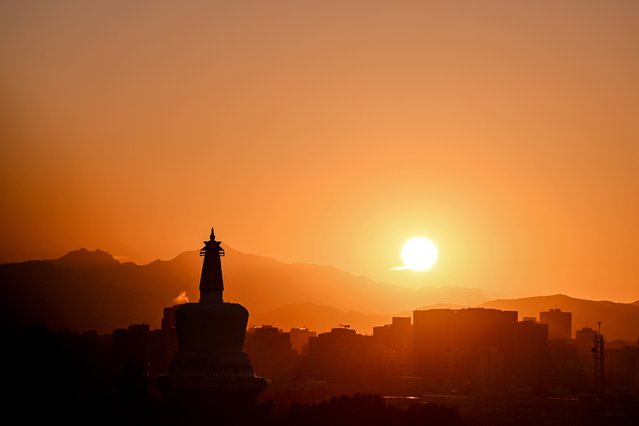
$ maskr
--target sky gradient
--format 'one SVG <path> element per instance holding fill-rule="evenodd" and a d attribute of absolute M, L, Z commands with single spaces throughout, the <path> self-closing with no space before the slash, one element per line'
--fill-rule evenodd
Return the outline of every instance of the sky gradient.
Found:
<path fill-rule="evenodd" d="M 420 1 L 134 2 L 2 1 L 0 9 L 0 262 L 56 257 L 78 247 L 101 248 L 123 259 L 142 263 L 198 248 L 213 224 L 220 239 L 236 249 L 282 260 L 335 265 L 351 273 L 405 285 L 455 285 L 481 288 L 494 297 L 563 293 L 579 297 L 631 302 L 639 298 L 639 3 L 635 1 L 579 1 Z M 430 272 L 396 271 L 403 242 L 415 235 L 429 236 L 439 247 L 440 261 Z"/>

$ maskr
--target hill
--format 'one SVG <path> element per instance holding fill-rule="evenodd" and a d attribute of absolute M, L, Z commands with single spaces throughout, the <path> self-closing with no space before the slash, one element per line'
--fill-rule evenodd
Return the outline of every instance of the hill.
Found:
<path fill-rule="evenodd" d="M 0 312 L 9 319 L 21 322 L 42 322 L 55 329 L 68 328 L 75 330 L 95 329 L 104 332 L 133 323 L 146 322 L 157 328 L 163 307 L 171 305 L 174 298 L 182 292 L 197 301 L 201 259 L 196 251 L 185 252 L 168 261 L 157 260 L 148 264 L 120 263 L 105 251 L 80 249 L 53 260 L 40 260 L 0 265 Z M 351 275 L 335 267 L 297 263 L 289 264 L 266 257 L 242 253 L 225 246 L 227 256 L 222 260 L 225 282 L 225 300 L 242 303 L 253 314 L 273 311 L 283 306 L 310 303 L 331 307 L 346 312 L 355 311 L 365 313 L 392 313 L 412 310 L 416 306 L 444 303 L 472 305 L 485 300 L 481 291 L 450 286 L 415 290 Z M 336 315 L 329 315 L 322 323 L 333 325 Z"/>
<path fill-rule="evenodd" d="M 410 289 L 351 275 L 335 267 L 297 263 L 289 264 L 266 257 L 242 253 L 227 246 L 223 264 L 225 283 L 225 300 L 242 303 L 252 313 L 248 323 L 256 325 L 267 323 L 286 329 L 292 326 L 305 326 L 322 332 L 345 322 L 360 332 L 370 333 L 373 326 L 389 323 L 393 315 L 408 315 L 416 308 L 457 308 L 461 306 L 475 306 L 519 311 L 519 316 L 539 316 L 539 312 L 557 307 L 573 313 L 573 331 L 586 326 L 595 327 L 597 321 L 603 321 L 603 331 L 607 339 L 636 340 L 639 335 L 639 305 L 578 299 L 560 295 L 486 301 L 480 290 L 451 287 Z M 21 322 L 42 322 L 54 329 L 67 328 L 74 330 L 95 329 L 103 333 L 134 323 L 146 322 L 158 328 L 163 308 L 171 305 L 174 298 L 183 292 L 196 301 L 202 260 L 197 251 L 186 252 L 168 261 L 157 260 L 146 265 L 119 262 L 105 251 L 80 249 L 53 260 L 40 260 L 0 265 L 0 314 L 9 320 Z"/>

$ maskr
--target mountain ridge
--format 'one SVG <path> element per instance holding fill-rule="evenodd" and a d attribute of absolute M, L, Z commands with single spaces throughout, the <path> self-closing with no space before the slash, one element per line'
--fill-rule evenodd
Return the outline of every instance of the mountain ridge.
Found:
<path fill-rule="evenodd" d="M 177 295 L 184 291 L 193 300 L 197 299 L 202 260 L 197 250 L 184 252 L 168 260 L 157 260 L 141 266 L 131 262 L 120 263 L 106 251 L 79 249 L 70 252 L 56 259 L 36 260 L 0 265 L 0 290 L 4 296 L 0 300 L 0 309 L 10 317 L 23 321 L 41 321 L 54 328 L 95 329 L 104 332 L 133 323 L 146 322 L 158 327 L 163 307 L 170 306 Z M 334 266 L 299 263 L 286 263 L 264 256 L 245 254 L 225 245 L 227 256 L 222 260 L 225 283 L 225 300 L 242 303 L 251 312 L 269 312 L 284 306 L 305 303 L 329 306 L 347 312 L 352 311 L 366 313 L 407 311 L 420 304 L 445 303 L 453 299 L 465 299 L 465 304 L 472 304 L 485 299 L 480 290 L 455 287 L 429 288 L 417 290 L 375 281 L 363 276 L 354 276 Z"/>
<path fill-rule="evenodd" d="M 85 248 L 79 248 L 81 249 L 71 251 L 59 258 L 44 261 L 57 266 L 67 268 L 89 268 L 115 266 L 121 264 L 118 260 L 117 260 L 108 252 L 98 249 L 91 251 Z"/>
<path fill-rule="evenodd" d="M 295 320 L 306 321 L 319 331 L 325 331 L 344 322 L 351 322 L 364 332 L 370 332 L 373 326 L 387 324 L 394 315 L 406 316 L 417 308 L 441 308 L 480 307 L 517 310 L 523 316 L 537 316 L 541 311 L 556 307 L 573 311 L 573 330 L 604 320 L 604 329 L 613 338 L 637 339 L 629 330 L 639 330 L 639 305 L 571 298 L 565 295 L 537 296 L 527 298 L 486 300 L 481 290 L 450 286 L 411 289 L 352 275 L 334 266 L 303 263 L 285 263 L 265 256 L 245 254 L 225 245 L 227 255 L 223 261 L 225 284 L 225 300 L 243 304 L 251 313 L 251 324 L 267 322 L 279 327 L 304 326 Z M 141 266 L 131 262 L 121 263 L 106 251 L 79 249 L 55 259 L 0 264 L 0 313 L 8 318 L 24 322 L 42 322 L 53 328 L 67 328 L 77 330 L 95 329 L 103 333 L 134 323 L 146 322 L 158 328 L 163 308 L 172 305 L 172 300 L 183 291 L 193 300 L 197 299 L 201 260 L 197 250 L 184 252 L 168 260 L 157 260 Z M 310 312 L 315 312 L 317 319 L 313 321 Z"/>

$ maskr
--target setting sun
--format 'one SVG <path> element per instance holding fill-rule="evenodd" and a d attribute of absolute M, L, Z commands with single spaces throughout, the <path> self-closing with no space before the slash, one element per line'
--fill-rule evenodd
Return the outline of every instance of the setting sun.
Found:
<path fill-rule="evenodd" d="M 438 250 L 434 243 L 430 239 L 422 237 L 416 237 L 407 241 L 404 245 L 401 252 L 401 256 L 405 266 L 408 269 L 416 271 L 422 271 L 431 269 L 437 261 L 438 257 Z"/>

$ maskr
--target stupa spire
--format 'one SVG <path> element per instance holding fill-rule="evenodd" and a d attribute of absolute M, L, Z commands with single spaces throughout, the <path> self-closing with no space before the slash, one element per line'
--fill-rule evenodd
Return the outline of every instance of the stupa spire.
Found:
<path fill-rule="evenodd" d="M 212 227 L 209 241 L 204 241 L 204 246 L 200 251 L 200 256 L 204 256 L 199 288 L 200 292 L 200 303 L 222 303 L 224 286 L 221 265 L 221 257 L 225 254 L 224 250 L 221 246 L 221 242 L 215 239 L 214 229 Z"/>

